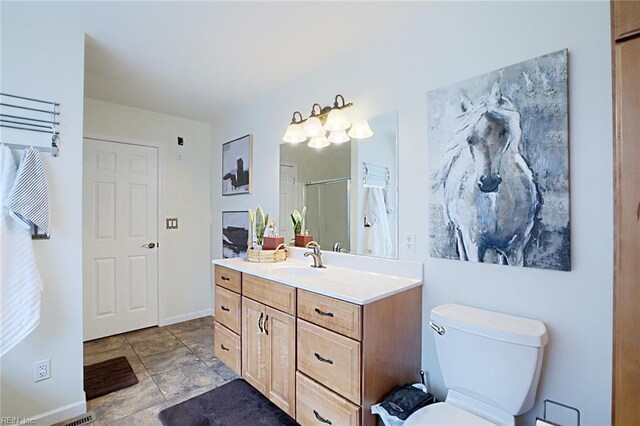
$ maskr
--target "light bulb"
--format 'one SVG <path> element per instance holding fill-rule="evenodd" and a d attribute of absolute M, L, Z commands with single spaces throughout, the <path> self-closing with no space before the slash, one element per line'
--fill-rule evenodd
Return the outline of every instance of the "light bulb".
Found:
<path fill-rule="evenodd" d="M 319 149 L 323 148 L 330 145 L 330 144 L 327 139 L 326 136 L 322 135 L 320 136 L 311 138 L 311 139 L 308 144 L 309 147 Z"/>
<path fill-rule="evenodd" d="M 339 109 L 332 109 L 329 113 L 325 124 L 324 129 L 328 131 L 337 131 L 346 130 L 350 125 L 343 111 Z"/>
<path fill-rule="evenodd" d="M 308 118 L 303 127 L 303 132 L 304 136 L 312 138 L 322 135 L 326 132 L 324 130 L 321 121 L 317 116 Z"/>
<path fill-rule="evenodd" d="M 329 143 L 340 144 L 345 143 L 350 141 L 350 139 L 345 130 L 337 130 L 330 132 L 330 133 L 327 139 Z"/>
<path fill-rule="evenodd" d="M 369 125 L 367 120 L 363 120 L 353 124 L 352 128 L 348 131 L 348 136 L 355 139 L 364 139 L 373 136 L 373 133 Z"/>
<path fill-rule="evenodd" d="M 299 124 L 293 123 L 289 125 L 283 138 L 283 141 L 294 144 L 302 142 L 308 139 L 303 135 L 302 130 L 302 126 Z"/>

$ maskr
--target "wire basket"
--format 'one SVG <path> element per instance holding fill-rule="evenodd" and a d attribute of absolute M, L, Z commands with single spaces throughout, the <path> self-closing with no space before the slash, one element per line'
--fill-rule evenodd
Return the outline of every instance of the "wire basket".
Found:
<path fill-rule="evenodd" d="M 274 250 L 256 250 L 250 247 L 247 252 L 247 261 L 255 263 L 273 263 L 282 262 L 287 259 L 288 252 L 285 244 L 281 244 Z"/>

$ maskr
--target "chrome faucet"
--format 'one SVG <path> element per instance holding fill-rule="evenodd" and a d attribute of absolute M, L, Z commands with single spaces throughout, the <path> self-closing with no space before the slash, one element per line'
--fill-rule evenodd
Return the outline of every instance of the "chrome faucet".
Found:
<path fill-rule="evenodd" d="M 342 253 L 346 253 L 349 251 L 346 249 L 341 247 L 341 246 L 340 242 L 336 242 L 333 247 L 333 251 L 336 252 Z"/>
<path fill-rule="evenodd" d="M 323 264 L 322 257 L 322 252 L 321 252 L 319 247 L 315 246 L 314 246 L 312 251 L 303 253 L 305 257 L 307 257 L 311 256 L 313 260 L 313 265 L 311 265 L 311 267 L 318 268 L 326 268 Z"/>

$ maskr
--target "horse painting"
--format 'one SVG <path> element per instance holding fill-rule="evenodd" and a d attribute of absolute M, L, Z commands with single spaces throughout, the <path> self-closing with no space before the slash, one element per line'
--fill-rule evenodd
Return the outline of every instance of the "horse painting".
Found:
<path fill-rule="evenodd" d="M 442 187 L 444 192 L 445 210 L 448 220 L 455 230 L 459 259 L 484 262 L 488 251 L 493 249 L 500 263 L 519 266 L 524 266 L 524 250 L 531 234 L 538 205 L 538 195 L 532 172 L 519 150 L 522 136 L 520 115 L 512 102 L 501 94 L 500 86 L 496 83 L 490 93 L 473 103 L 462 95 L 461 106 L 460 127 L 456 132 L 442 164 L 433 179 L 434 184 Z"/>
<path fill-rule="evenodd" d="M 567 50 L 561 50 L 430 91 L 427 97 L 427 157 L 430 181 L 428 198 L 429 250 L 432 257 L 515 266 L 570 271 L 569 151 Z"/>

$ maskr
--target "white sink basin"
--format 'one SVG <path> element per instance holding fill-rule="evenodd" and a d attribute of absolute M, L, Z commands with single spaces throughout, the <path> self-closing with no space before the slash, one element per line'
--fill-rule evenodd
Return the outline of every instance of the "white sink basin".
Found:
<path fill-rule="evenodd" d="M 276 266 L 269 269 L 268 272 L 273 274 L 295 278 L 312 277 L 316 277 L 322 275 L 322 269 L 314 268 L 307 266 L 301 266 L 283 265 L 281 266 Z"/>

